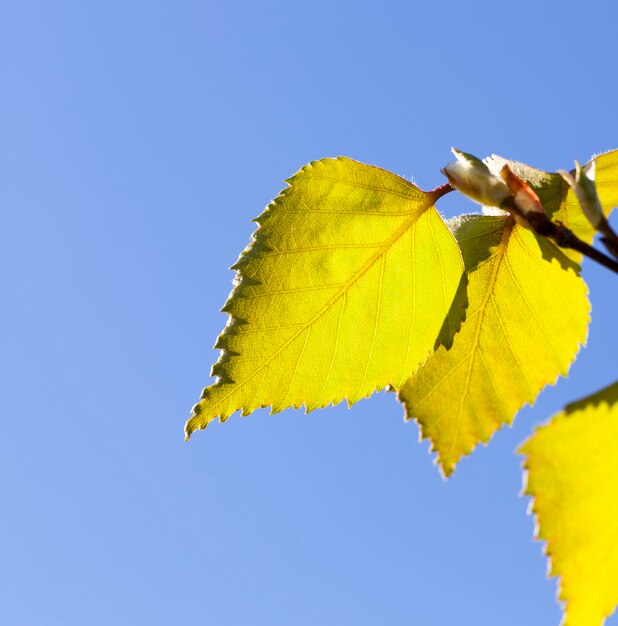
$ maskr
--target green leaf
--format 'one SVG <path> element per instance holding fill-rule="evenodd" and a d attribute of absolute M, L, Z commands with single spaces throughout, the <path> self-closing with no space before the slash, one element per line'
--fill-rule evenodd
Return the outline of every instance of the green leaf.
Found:
<path fill-rule="evenodd" d="M 546 384 L 554 383 L 559 374 L 565 375 L 579 348 L 586 341 L 589 310 L 586 285 L 576 272 L 579 268 L 549 241 L 515 224 L 512 217 L 469 215 L 451 221 L 450 225 L 461 247 L 468 277 L 467 295 L 469 302 L 466 319 L 450 350 L 440 347 L 400 390 L 399 399 L 403 402 L 407 419 L 414 418 L 419 422 L 422 437 L 430 439 L 443 473 L 449 476 L 462 456 L 471 452 L 479 442 L 487 443 L 495 431 L 512 420 L 516 412 L 526 403 L 531 403 Z"/>
<path fill-rule="evenodd" d="M 589 397 L 569 405 L 546 425 L 539 428 L 519 451 L 526 456 L 524 467 L 527 472 L 525 493 L 534 498 L 532 510 L 537 516 L 537 538 L 547 542 L 547 551 L 551 564 L 551 575 L 561 577 L 559 598 L 566 602 L 564 626 L 600 626 L 613 611 L 618 601 L 618 455 L 615 448 L 618 437 L 618 382 Z"/>
<path fill-rule="evenodd" d="M 386 386 L 399 387 L 431 353 L 462 276 L 463 264 L 457 243 L 432 205 L 439 193 L 425 193 L 397 175 L 344 158 L 315 161 L 292 176 L 287 187 L 257 220 L 260 228 L 233 268 L 237 270 L 236 285 L 223 310 L 231 316 L 215 347 L 223 350 L 211 373 L 219 380 L 205 390 L 186 426 L 187 437 L 218 417 L 222 421 L 239 409 L 245 416 L 260 407 L 271 406 L 273 412 L 303 405 L 309 410 L 347 399 L 350 404 Z"/>

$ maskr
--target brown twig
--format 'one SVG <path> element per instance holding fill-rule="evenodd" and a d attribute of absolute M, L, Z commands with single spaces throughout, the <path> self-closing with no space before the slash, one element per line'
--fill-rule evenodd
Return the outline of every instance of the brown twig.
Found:
<path fill-rule="evenodd" d="M 501 208 L 522 218 L 531 228 L 537 234 L 548 238 L 555 242 L 559 247 L 564 248 L 572 249 L 581 253 L 614 272 L 618 274 L 618 262 L 607 255 L 581 240 L 569 229 L 560 222 L 555 223 L 550 220 L 545 213 L 537 212 L 529 212 L 525 216 L 517 205 L 513 196 L 509 196 L 503 201 Z"/>
<path fill-rule="evenodd" d="M 603 235 L 601 239 L 606 248 L 614 257 L 618 258 L 618 236 L 609 223 L 606 218 L 603 218 L 598 228 L 599 232 Z"/>

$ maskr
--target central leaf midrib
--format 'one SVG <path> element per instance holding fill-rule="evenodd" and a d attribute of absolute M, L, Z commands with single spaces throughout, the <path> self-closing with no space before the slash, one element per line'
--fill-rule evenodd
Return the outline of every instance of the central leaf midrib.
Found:
<path fill-rule="evenodd" d="M 451 457 L 455 448 L 459 435 L 462 419 L 464 402 L 468 395 L 469 391 L 471 377 L 479 342 L 482 324 L 487 308 L 487 306 L 493 292 L 498 273 L 499 267 L 508 245 L 508 241 L 513 230 L 515 223 L 512 217 L 505 219 L 505 225 L 503 233 L 495 255 L 492 271 L 484 297 L 478 310 L 478 317 L 471 349 L 469 354 L 470 360 L 470 364 L 468 368 L 459 406 L 455 428 L 454 435 L 448 455 L 448 457 Z"/>

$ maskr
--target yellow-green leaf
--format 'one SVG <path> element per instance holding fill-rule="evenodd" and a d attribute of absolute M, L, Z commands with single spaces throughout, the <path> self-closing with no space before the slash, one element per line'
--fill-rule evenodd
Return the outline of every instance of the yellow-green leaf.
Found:
<path fill-rule="evenodd" d="M 303 405 L 309 410 L 347 399 L 350 404 L 388 385 L 398 388 L 433 349 L 464 270 L 458 245 L 433 206 L 438 193 L 425 193 L 397 175 L 344 158 L 314 161 L 287 181 L 289 185 L 257 220 L 260 228 L 233 268 L 237 270 L 236 285 L 223 310 L 231 316 L 215 347 L 223 350 L 211 373 L 219 379 L 205 390 L 186 427 L 186 436 L 218 417 L 222 421 L 239 409 L 245 415 L 260 407 L 271 406 L 273 412 Z"/>
<path fill-rule="evenodd" d="M 577 273 L 578 266 L 567 258 L 553 243 L 515 224 L 511 217 L 471 215 L 452 220 L 451 225 L 463 253 L 468 280 L 467 294 L 469 303 L 465 320 L 449 351 L 441 346 L 400 390 L 399 397 L 405 407 L 406 417 L 418 420 L 423 438 L 429 438 L 443 472 L 448 477 L 462 456 L 471 452 L 479 442 L 488 442 L 493 433 L 505 423 L 511 423 L 516 412 L 526 403 L 531 403 L 544 386 L 554 382 L 560 374 L 565 375 L 579 348 L 586 341 L 589 310 L 586 285 Z"/>
<path fill-rule="evenodd" d="M 564 626 L 600 626 L 618 603 L 618 455 L 615 448 L 618 437 L 618 382 L 589 397 L 569 405 L 546 425 L 538 429 L 519 451 L 526 456 L 524 467 L 527 472 L 525 493 L 534 498 L 532 510 L 537 516 L 537 537 L 547 542 L 547 553 L 551 563 L 551 575 L 560 577 L 560 599 L 566 602 Z"/>
<path fill-rule="evenodd" d="M 590 160 L 595 160 L 595 183 L 604 214 L 608 216 L 613 208 L 618 207 L 618 149 L 597 156 Z M 596 231 L 588 221 L 583 212 L 572 188 L 563 181 L 563 197 L 560 210 L 551 218 L 555 221 L 561 221 L 580 238 L 588 243 L 592 242 Z"/>

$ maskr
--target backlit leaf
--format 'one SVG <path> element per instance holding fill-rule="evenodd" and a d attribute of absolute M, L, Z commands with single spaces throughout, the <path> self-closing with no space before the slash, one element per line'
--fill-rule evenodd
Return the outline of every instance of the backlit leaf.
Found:
<path fill-rule="evenodd" d="M 604 213 L 608 217 L 613 208 L 618 207 L 618 149 L 595 157 L 595 182 Z M 567 188 L 563 193 L 564 197 L 559 211 L 553 217 L 554 221 L 561 221 L 574 232 L 581 239 L 590 244 L 595 234 L 595 230 L 584 215 L 573 190 L 564 182 Z"/>
<path fill-rule="evenodd" d="M 407 418 L 419 420 L 422 438 L 429 438 L 443 472 L 448 476 L 462 456 L 471 452 L 479 442 L 487 442 L 496 430 L 513 419 L 516 412 L 526 403 L 532 403 L 544 385 L 554 383 L 559 374 L 565 375 L 579 348 L 586 341 L 589 310 L 586 285 L 577 273 L 578 266 L 549 241 L 516 224 L 510 216 L 467 215 L 449 222 L 462 250 L 468 279 L 467 295 L 469 303 L 465 320 L 449 351 L 441 346 L 400 390 L 399 398 L 404 404 Z"/>
<path fill-rule="evenodd" d="M 520 452 L 526 456 L 524 467 L 527 472 L 525 493 L 534 498 L 532 510 L 537 516 L 537 537 L 547 542 L 547 553 L 551 562 L 551 575 L 560 577 L 560 599 L 566 601 L 564 626 L 600 626 L 618 603 L 618 455 L 615 447 L 618 440 L 618 382 L 589 397 L 572 404 L 537 431 L 522 447 Z"/>
<path fill-rule="evenodd" d="M 406 180 L 380 169 L 343 158 L 315 161 L 290 178 L 289 185 L 258 219 L 259 228 L 233 268 L 237 270 L 236 284 L 224 309 L 231 317 L 215 346 L 223 350 L 211 373 L 219 378 L 204 393 L 185 429 L 187 436 L 218 417 L 222 421 L 239 409 L 245 415 L 260 407 L 271 406 L 273 412 L 303 405 L 309 410 L 347 399 L 350 404 L 386 386 L 399 387 L 433 349 L 462 276 L 463 264 L 457 243 L 432 205 L 439 194 L 422 192 Z"/>

